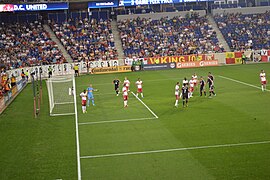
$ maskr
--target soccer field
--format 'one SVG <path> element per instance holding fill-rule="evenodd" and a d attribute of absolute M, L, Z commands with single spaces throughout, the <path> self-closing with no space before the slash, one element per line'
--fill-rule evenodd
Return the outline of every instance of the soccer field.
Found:
<path fill-rule="evenodd" d="M 269 109 L 270 91 L 262 92 L 260 88 L 259 72 L 262 68 L 269 74 L 270 64 L 251 64 L 245 65 L 226 66 L 190 69 L 181 69 L 157 71 L 147 71 L 127 73 L 96 75 L 86 75 L 76 78 L 76 85 L 77 95 L 91 84 L 100 91 L 94 93 L 96 106 L 87 107 L 88 114 L 82 114 L 79 96 L 77 101 L 78 109 L 78 126 L 81 176 L 83 180 L 96 179 L 207 179 L 269 179 L 270 175 L 270 113 Z M 39 118 L 34 120 L 32 110 L 32 96 L 31 87 L 29 84 L 26 88 L 0 117 L 0 179 L 67 179 L 74 180 L 78 178 L 75 118 L 70 116 L 49 117 L 47 90 L 44 88 L 42 108 Z M 193 73 L 206 78 L 209 71 L 215 76 L 215 90 L 218 95 L 212 98 L 200 97 L 197 89 L 187 108 L 182 108 L 180 100 L 178 108 L 174 107 L 175 98 L 174 93 L 174 88 L 177 81 L 181 82 L 184 77 L 190 78 Z M 112 80 L 116 77 L 123 81 L 126 75 L 131 83 L 130 91 L 136 93 L 135 81 L 140 77 L 144 84 L 143 88 L 145 98 L 136 98 L 131 92 L 129 95 L 128 108 L 124 108 L 122 96 L 116 97 Z"/>

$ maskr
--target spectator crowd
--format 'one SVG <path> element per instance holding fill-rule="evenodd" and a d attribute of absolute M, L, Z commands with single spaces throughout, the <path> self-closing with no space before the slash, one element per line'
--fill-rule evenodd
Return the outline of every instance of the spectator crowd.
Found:
<path fill-rule="evenodd" d="M 270 11 L 266 11 L 265 13 L 259 14 L 243 14 L 239 13 L 233 14 L 223 14 L 215 16 L 215 20 L 218 26 L 227 42 L 231 49 L 235 51 L 249 50 L 270 49 Z"/>
<path fill-rule="evenodd" d="M 74 19 L 76 20 L 70 18 L 68 21 L 61 24 L 56 24 L 58 23 L 51 22 L 51 27 L 61 42 L 72 58 L 76 62 L 80 61 L 109 60 L 115 60 L 118 56 L 117 51 L 115 47 L 114 38 L 112 33 L 111 20 L 101 20 L 103 19 L 98 20 L 94 19 L 88 20 L 87 18 L 83 19 Z"/>
<path fill-rule="evenodd" d="M 5 68 L 6 70 L 28 66 L 31 66 L 45 64 L 61 63 L 65 62 L 65 58 L 64 58 L 62 53 L 59 49 L 55 42 L 51 40 L 49 34 L 43 28 L 40 22 L 37 21 L 33 23 L 27 23 L 21 24 L 17 23 L 13 24 L 9 24 L 1 23 L 0 26 L 0 66 Z"/>
<path fill-rule="evenodd" d="M 193 12 L 190 16 L 169 18 L 168 17 L 162 18 L 158 20 L 154 20 L 150 18 L 141 18 L 122 20 L 118 22 L 118 27 L 120 31 L 120 35 L 124 51 L 125 56 L 130 57 L 144 57 L 167 56 L 179 55 L 194 54 L 208 53 L 217 52 L 223 52 L 224 50 L 223 46 L 219 43 L 215 32 L 212 27 L 208 22 L 206 17 L 199 17 L 199 14 Z"/>

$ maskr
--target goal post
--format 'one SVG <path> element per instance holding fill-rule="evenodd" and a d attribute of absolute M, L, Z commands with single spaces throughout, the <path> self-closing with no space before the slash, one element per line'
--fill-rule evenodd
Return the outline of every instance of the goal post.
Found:
<path fill-rule="evenodd" d="M 75 79 L 73 75 L 69 75 L 71 76 L 61 76 L 50 78 L 46 81 L 48 91 L 50 115 L 53 116 L 69 115 L 73 115 L 75 114 L 75 110 L 74 106 L 76 105 L 74 95 L 76 95 L 75 89 Z"/>

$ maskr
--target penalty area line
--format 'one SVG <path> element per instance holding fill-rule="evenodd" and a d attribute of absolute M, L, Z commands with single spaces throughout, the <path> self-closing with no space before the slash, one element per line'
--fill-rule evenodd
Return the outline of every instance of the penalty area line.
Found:
<path fill-rule="evenodd" d="M 260 87 L 247 83 L 237 80 L 227 77 L 219 75 L 220 78 L 226 79 L 237 83 L 245 85 L 251 87 L 259 89 L 262 89 Z M 270 90 L 266 89 L 266 91 L 270 92 Z"/>
<path fill-rule="evenodd" d="M 102 121 L 87 122 L 81 123 L 77 123 L 80 125 L 86 125 L 97 124 L 112 123 L 124 122 L 137 121 L 148 120 L 153 119 L 157 119 L 154 117 L 150 117 L 152 118 L 143 118 L 127 119 L 118 120 Z"/>
<path fill-rule="evenodd" d="M 202 146 L 188 147 L 180 148 L 168 149 L 158 150 L 146 151 L 130 152 L 122 153 L 106 154 L 100 155 L 84 156 L 79 157 L 82 159 L 92 159 L 99 158 L 112 157 L 123 156 L 134 155 L 151 154 L 157 153 L 172 152 L 180 151 L 193 150 L 202 149 L 219 148 L 234 147 L 251 145 L 266 144 L 270 144 L 270 141 L 261 141 L 257 142 L 249 142 L 243 143 L 225 144 L 216 145 Z"/>
<path fill-rule="evenodd" d="M 132 92 L 131 92 L 135 98 L 136 98 L 148 109 L 155 118 L 159 118 L 158 117 L 146 104 Z"/>

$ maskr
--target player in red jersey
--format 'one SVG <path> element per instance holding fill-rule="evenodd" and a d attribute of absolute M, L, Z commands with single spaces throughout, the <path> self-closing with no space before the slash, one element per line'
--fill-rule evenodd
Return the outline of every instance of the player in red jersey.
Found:
<path fill-rule="evenodd" d="M 189 82 L 189 98 L 192 97 L 193 97 L 194 88 L 195 84 L 195 80 L 192 78 Z"/>
<path fill-rule="evenodd" d="M 196 87 L 198 82 L 198 78 L 195 72 L 192 76 L 192 78 L 194 81 L 194 87 Z"/>
<path fill-rule="evenodd" d="M 82 109 L 83 113 L 87 113 L 86 109 L 87 97 L 87 93 L 85 89 L 83 92 L 81 92 L 80 96 L 82 100 Z"/>
<path fill-rule="evenodd" d="M 264 70 L 261 70 L 260 76 L 261 84 L 262 91 L 266 91 L 266 82 L 267 84 L 266 76 L 266 72 L 265 74 Z"/>
<path fill-rule="evenodd" d="M 122 89 L 124 103 L 124 107 L 128 107 L 128 89 L 126 85 L 125 83 Z"/>
<path fill-rule="evenodd" d="M 175 95 L 176 99 L 175 103 L 175 107 L 178 107 L 179 95 L 180 88 L 180 84 L 178 81 L 175 86 Z"/>
<path fill-rule="evenodd" d="M 125 79 L 123 83 L 125 87 L 126 87 L 129 92 L 130 90 L 129 91 L 130 83 L 130 82 L 126 76 Z"/>
<path fill-rule="evenodd" d="M 142 85 L 143 83 L 139 77 L 138 79 L 135 83 L 137 86 L 137 93 L 136 95 L 137 97 L 139 92 L 141 94 L 141 98 L 144 98 L 143 94 Z"/>

